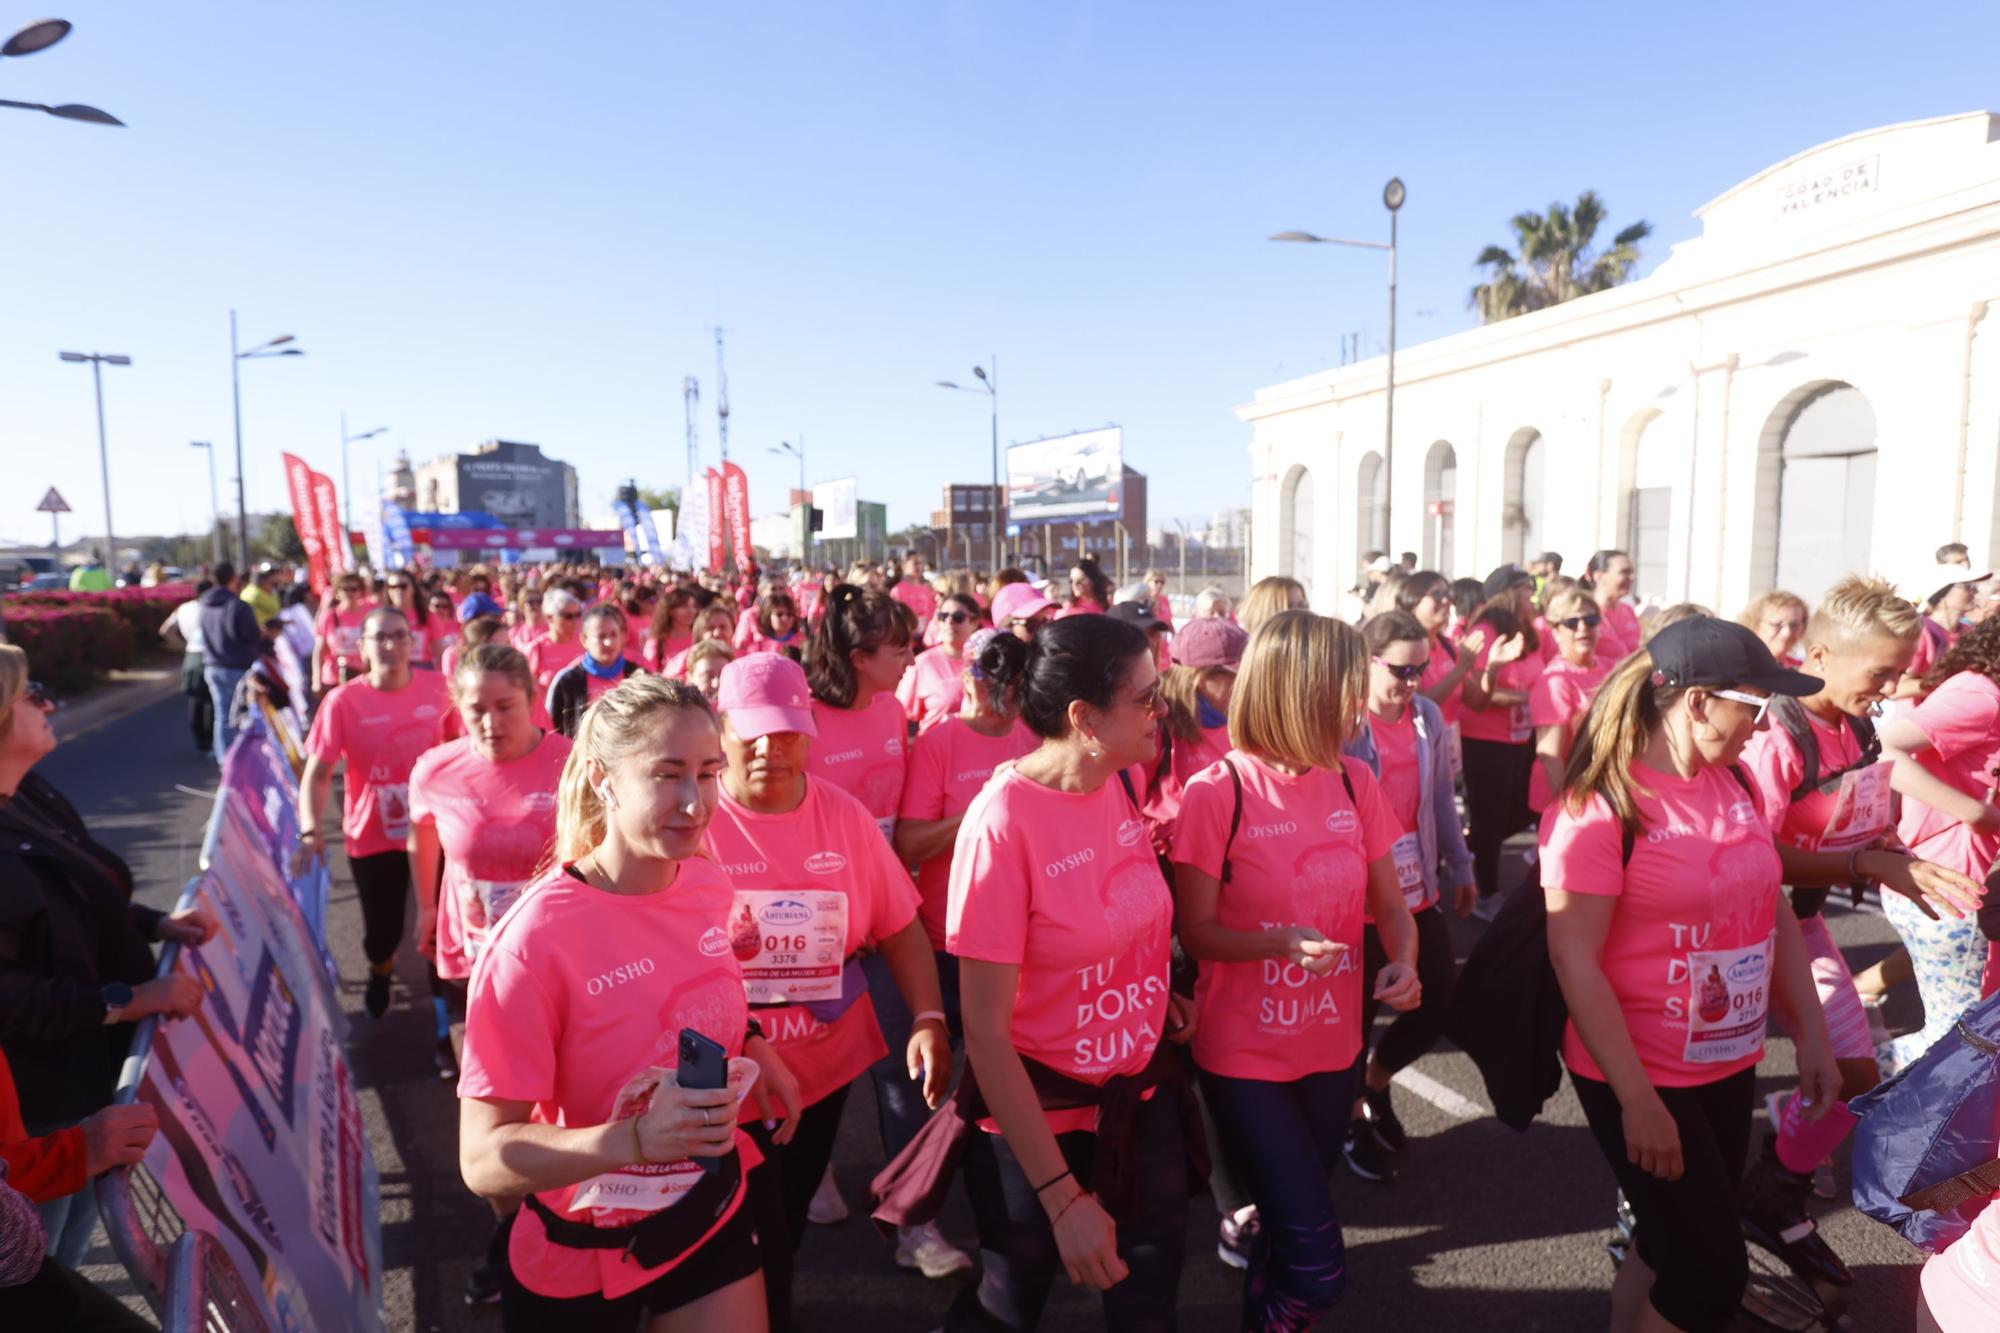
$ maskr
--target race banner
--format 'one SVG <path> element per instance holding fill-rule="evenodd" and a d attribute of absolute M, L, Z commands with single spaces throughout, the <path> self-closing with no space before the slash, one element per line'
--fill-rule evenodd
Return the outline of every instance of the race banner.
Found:
<path fill-rule="evenodd" d="M 707 569 L 719 572 L 726 567 L 727 531 L 727 518 L 723 500 L 723 481 L 721 472 L 713 467 L 706 470 L 706 487 L 708 499 L 707 556 Z"/>
<path fill-rule="evenodd" d="M 407 511 L 394 502 L 384 499 L 381 504 L 383 538 L 387 556 L 386 568 L 406 568 L 414 558 L 414 545 Z"/>
<path fill-rule="evenodd" d="M 429 545 L 433 551 L 515 551 L 542 548 L 561 550 L 618 551 L 624 548 L 624 533 L 610 529 L 543 529 L 441 529 L 430 532 Z"/>
<path fill-rule="evenodd" d="M 320 536 L 318 510 L 314 495 L 314 473 L 304 461 L 293 454 L 286 453 L 282 455 L 296 532 L 306 553 L 311 586 L 315 593 L 324 596 L 330 583 L 330 579 L 325 548 Z"/>
<path fill-rule="evenodd" d="M 643 536 L 646 551 L 651 557 L 652 564 L 656 567 L 665 566 L 666 558 L 652 510 L 642 500 L 633 505 L 640 532 Z"/>
<path fill-rule="evenodd" d="M 637 520 L 632 505 L 622 499 L 616 499 L 614 503 L 614 513 L 620 524 L 624 537 L 624 549 L 636 563 L 641 550 Z"/>
<path fill-rule="evenodd" d="M 315 472 L 311 474 L 312 493 L 317 531 L 326 554 L 327 575 L 330 580 L 354 568 L 351 538 L 342 522 L 335 485 L 330 477 Z"/>
<path fill-rule="evenodd" d="M 753 567 L 754 562 L 746 475 L 740 465 L 731 462 L 724 465 L 723 474 L 725 495 L 724 500 L 735 562 L 739 572 Z"/>
<path fill-rule="evenodd" d="M 295 875 L 290 862 L 300 834 L 296 805 L 297 778 L 279 749 L 268 738 L 253 730 L 242 732 L 226 754 L 221 775 L 221 790 L 202 850 L 202 868 L 209 869 L 248 840 L 229 841 L 231 810 L 240 815 L 297 907 L 327 976 L 337 982 L 340 973 L 327 944 L 327 916 L 330 892 L 330 869 L 324 857 Z M 246 867 L 231 867 L 237 875 L 256 873 Z"/>

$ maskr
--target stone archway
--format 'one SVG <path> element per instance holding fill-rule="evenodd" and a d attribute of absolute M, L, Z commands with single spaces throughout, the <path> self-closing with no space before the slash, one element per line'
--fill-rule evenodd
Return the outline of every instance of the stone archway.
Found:
<path fill-rule="evenodd" d="M 1640 595 L 1668 600 L 1672 522 L 1677 487 L 1660 457 L 1642 458 L 1641 445 L 1651 426 L 1664 414 L 1660 408 L 1647 407 L 1632 415 L 1620 434 L 1616 525 L 1607 546 L 1625 550 L 1635 565 L 1635 591 Z"/>
<path fill-rule="evenodd" d="M 1280 572 L 1301 582 L 1310 591 L 1313 581 L 1313 516 L 1314 494 L 1312 473 L 1303 465 L 1294 465 L 1286 474 L 1281 484 L 1279 510 L 1279 543 L 1278 552 Z"/>
<path fill-rule="evenodd" d="M 1455 514 L 1457 461 L 1454 447 L 1447 441 L 1439 440 L 1432 444 L 1426 455 L 1424 471 L 1425 506 L 1421 557 L 1422 567 L 1437 570 L 1452 578 L 1459 574 L 1455 561 Z"/>
<path fill-rule="evenodd" d="M 1823 379 L 1799 386 L 1779 400 L 1767 417 L 1759 437 L 1752 567 L 1755 577 L 1753 588 L 1781 587 L 1813 601 L 1843 574 L 1871 569 L 1878 439 L 1874 407 L 1863 393 L 1845 380 Z"/>
<path fill-rule="evenodd" d="M 1377 451 L 1370 451 L 1363 456 L 1358 465 L 1355 493 L 1356 499 L 1355 528 L 1356 538 L 1355 555 L 1357 571 L 1369 551 L 1387 551 L 1388 542 L 1383 501 L 1385 481 L 1382 454 Z"/>
<path fill-rule="evenodd" d="M 1522 564 L 1537 557 L 1548 544 L 1544 520 L 1543 500 L 1544 494 L 1543 475 L 1547 454 L 1546 443 L 1540 431 L 1532 426 L 1514 432 L 1507 445 L 1503 462 L 1502 562 Z"/>

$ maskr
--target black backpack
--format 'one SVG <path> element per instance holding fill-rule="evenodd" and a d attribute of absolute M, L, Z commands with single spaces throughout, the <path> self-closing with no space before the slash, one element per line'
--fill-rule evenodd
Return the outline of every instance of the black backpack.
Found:
<path fill-rule="evenodd" d="M 1789 796 L 1792 801 L 1800 800 L 1817 790 L 1830 796 L 1837 794 L 1844 775 L 1880 762 L 1881 744 L 1871 718 L 1847 716 L 1845 720 L 1861 752 L 1855 763 L 1830 774 L 1823 774 L 1821 748 L 1804 705 L 1795 696 L 1777 695 L 1771 698 L 1768 711 L 1771 717 L 1798 746 L 1803 758 L 1802 777 Z M 1802 919 L 1821 913 L 1831 888 L 1791 888 L 1790 894 L 1795 913 Z M 1860 886 L 1849 886 L 1857 907 L 1861 900 Z"/>

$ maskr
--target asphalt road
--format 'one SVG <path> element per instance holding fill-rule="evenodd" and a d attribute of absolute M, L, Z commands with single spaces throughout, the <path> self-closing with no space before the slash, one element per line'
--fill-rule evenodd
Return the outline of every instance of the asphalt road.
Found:
<path fill-rule="evenodd" d="M 1612 1269 L 1605 1253 L 1614 1189 L 1567 1086 L 1528 1134 L 1517 1134 L 1490 1118 L 1464 1117 L 1400 1089 L 1397 1105 L 1414 1138 L 1398 1184 L 1375 1186 L 1341 1172 L 1334 1183 L 1349 1249 L 1350 1286 L 1329 1327 L 1402 1326 L 1486 1330 L 1598 1330 L 1605 1326 Z M 388 1326 L 397 1330 L 498 1330 L 494 1311 L 466 1308 L 459 1292 L 486 1239 L 490 1214 L 464 1190 L 457 1173 L 455 1099 L 431 1068 L 431 1018 L 418 958 L 406 948 L 394 1008 L 378 1023 L 361 1014 L 359 910 L 337 855 L 331 943 L 347 978 L 341 995 L 355 1017 L 351 1053 L 381 1179 Z M 95 832 L 133 863 L 146 902 L 167 907 L 191 875 L 214 782 L 213 766 L 191 747 L 178 698 L 167 698 L 66 742 L 40 768 L 77 804 Z M 874 1333 L 933 1329 L 957 1287 L 898 1271 L 871 1225 L 857 1215 L 838 1227 L 815 1228 L 799 1256 L 798 1301 L 801 1321 L 812 1330 L 866 1326 Z M 1910 1328 L 1919 1255 L 1894 1234 L 1842 1204 L 1816 1205 L 1824 1234 L 1855 1270 L 1850 1309 L 1854 1328 L 1889 1333 Z M 1214 1259 L 1215 1215 L 1205 1196 L 1194 1201 L 1179 1301 L 1185 1330 L 1235 1328 L 1240 1276 Z M 871 1093 L 864 1080 L 849 1104 L 836 1156 L 837 1177 L 852 1203 L 881 1159 Z M 1834 911 L 1834 934 L 1858 969 L 1892 948 L 1894 933 L 1877 914 Z M 1443 1050 L 1420 1061 L 1417 1071 L 1470 1103 L 1484 1104 L 1479 1078 L 1463 1055 Z M 1053 1331 L 1098 1327 L 1094 1299 L 1062 1286 L 1043 1325 Z M 1759 1089 L 1784 1087 L 1793 1065 L 1789 1042 L 1774 1036 Z M 1898 1032 L 1918 1025 L 1915 995 L 1896 996 L 1889 1015 Z M 961 1197 L 944 1219 L 946 1232 L 969 1246 L 972 1228 Z M 91 1275 L 119 1288 L 122 1272 L 98 1266 Z M 1479 927 L 1460 924 L 1461 957 Z M 113 1262 L 101 1244 L 92 1261 Z"/>

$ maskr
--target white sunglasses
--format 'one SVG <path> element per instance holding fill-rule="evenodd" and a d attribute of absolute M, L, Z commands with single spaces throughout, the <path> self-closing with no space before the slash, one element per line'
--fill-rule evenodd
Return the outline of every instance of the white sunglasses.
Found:
<path fill-rule="evenodd" d="M 1754 696 L 1743 692 L 1730 689 L 1710 689 L 1710 696 L 1730 700 L 1756 709 L 1753 721 L 1758 724 L 1762 723 L 1773 696 Z"/>

